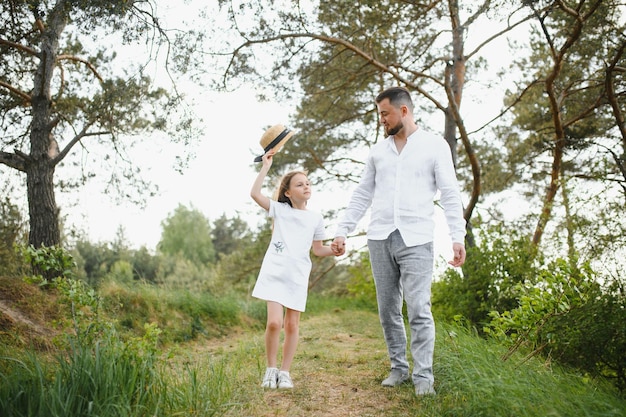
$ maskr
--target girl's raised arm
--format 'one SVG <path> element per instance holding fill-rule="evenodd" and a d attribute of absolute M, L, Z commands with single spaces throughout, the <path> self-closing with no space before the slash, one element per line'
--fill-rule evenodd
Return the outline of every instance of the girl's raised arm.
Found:
<path fill-rule="evenodd" d="M 263 164 L 255 181 L 253 184 L 250 194 L 254 201 L 260 206 L 266 210 L 269 210 L 270 203 L 270 199 L 262 193 L 262 186 L 265 178 L 272 164 L 272 158 L 275 153 L 275 150 L 269 150 L 262 158 Z"/>

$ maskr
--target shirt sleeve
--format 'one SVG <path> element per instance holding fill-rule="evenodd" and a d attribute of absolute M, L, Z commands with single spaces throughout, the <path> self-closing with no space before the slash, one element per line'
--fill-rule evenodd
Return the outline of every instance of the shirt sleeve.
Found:
<path fill-rule="evenodd" d="M 346 237 L 348 233 L 354 231 L 358 223 L 363 217 L 371 205 L 373 199 L 375 184 L 375 177 L 376 171 L 371 152 L 368 157 L 359 183 L 354 191 L 345 211 L 342 219 L 338 225 L 335 235 L 337 237 Z"/>
<path fill-rule="evenodd" d="M 323 218 L 321 214 L 319 214 L 318 222 L 314 232 L 314 235 L 313 240 L 315 241 L 319 240 L 323 240 L 326 238 L 326 234 L 324 222 Z"/>
<path fill-rule="evenodd" d="M 280 217 L 284 215 L 284 213 L 290 209 L 292 208 L 287 204 L 289 203 L 284 203 L 276 201 L 277 200 L 270 199 L 270 205 L 269 209 L 267 213 L 267 217 L 275 219 L 276 217 Z"/>
<path fill-rule="evenodd" d="M 279 208 L 279 206 L 278 202 L 272 199 L 270 199 L 269 202 L 269 208 L 267 212 L 267 217 L 271 218 L 275 218 L 276 217 L 276 213 Z"/>
<path fill-rule="evenodd" d="M 445 140 L 438 143 L 435 171 L 435 175 L 436 185 L 441 194 L 441 203 L 450 232 L 450 236 L 453 242 L 464 243 L 466 231 L 466 223 L 463 217 L 463 208 L 461 196 L 449 146 Z"/>

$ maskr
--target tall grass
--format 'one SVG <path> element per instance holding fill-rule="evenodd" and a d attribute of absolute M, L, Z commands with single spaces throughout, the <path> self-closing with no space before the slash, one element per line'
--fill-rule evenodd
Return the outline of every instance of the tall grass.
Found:
<path fill-rule="evenodd" d="M 507 349 L 492 341 L 484 340 L 472 332 L 455 326 L 441 325 L 438 334 L 435 366 L 441 402 L 439 411 L 441 416 L 467 416 L 471 415 L 525 417 L 548 416 L 592 416 L 626 416 L 626 402 L 610 384 L 590 379 L 551 363 L 534 358 L 528 360 L 519 354 L 506 361 L 501 361 Z"/>
<path fill-rule="evenodd" d="M 113 283 L 103 294 L 104 299 L 73 280 L 57 281 L 53 291 L 57 290 L 66 304 L 72 306 L 71 313 L 74 332 L 68 331 L 67 337 L 56 342 L 55 355 L 0 348 L 0 417 L 23 416 L 35 417 L 80 416 L 127 417 L 134 416 L 207 416 L 220 415 L 231 402 L 234 378 L 228 374 L 221 361 L 208 357 L 193 357 L 184 362 L 171 360 L 173 356 L 164 353 L 158 346 L 178 346 L 172 340 L 172 334 L 193 332 L 193 326 L 200 330 L 190 339 L 199 335 L 201 330 L 210 326 L 219 328 L 220 335 L 239 322 L 240 311 L 233 299 L 226 297 L 220 298 L 207 294 L 191 294 L 188 290 L 164 291 L 145 285 L 125 285 Z M 120 333 L 124 322 L 132 322 L 133 331 Z M 162 324 L 170 333 L 164 344 Z"/>
<path fill-rule="evenodd" d="M 74 344 L 66 355 L 60 354 L 48 362 L 42 357 L 29 354 L 20 359 L 3 355 L 0 359 L 2 363 L 0 375 L 0 415 L 4 417 L 57 417 L 78 416 L 134 417 L 183 416 L 209 416 L 220 415 L 229 404 L 233 389 L 232 376 L 227 374 L 221 361 L 192 361 L 180 367 L 172 367 L 165 361 L 149 352 L 142 351 L 113 337 L 99 341 L 93 348 Z"/>
<path fill-rule="evenodd" d="M 138 283 L 127 285 L 110 280 L 100 289 L 107 312 L 120 324 L 121 328 L 135 334 L 140 334 L 145 323 L 156 323 L 162 329 L 161 340 L 164 344 L 187 342 L 200 337 L 210 338 L 224 335 L 244 320 L 250 321 L 246 313 L 245 301 L 238 294 L 213 294 L 209 292 L 196 292 L 182 288 L 168 288 Z"/>

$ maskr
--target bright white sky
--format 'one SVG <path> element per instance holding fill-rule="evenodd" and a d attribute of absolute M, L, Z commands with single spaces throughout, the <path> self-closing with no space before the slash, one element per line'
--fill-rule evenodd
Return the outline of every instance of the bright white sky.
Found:
<path fill-rule="evenodd" d="M 287 124 L 289 109 L 274 103 L 258 103 L 252 92 L 242 91 L 223 95 L 216 95 L 204 104 L 200 115 L 206 122 L 205 136 L 199 139 L 193 150 L 196 156 L 182 175 L 173 170 L 174 159 L 171 150 L 148 142 L 135 153 L 144 155 L 141 159 L 141 166 L 146 178 L 159 186 L 159 195 L 149 199 L 145 208 L 140 208 L 131 204 L 116 204 L 106 195 L 102 195 L 102 185 L 94 183 L 88 185 L 83 194 L 90 196 L 75 207 L 62 207 L 62 211 L 68 215 L 74 225 L 83 230 L 95 241 L 113 241 L 120 225 L 125 228 L 126 236 L 134 247 L 143 245 L 153 249 L 159 241 L 161 233 L 160 223 L 180 204 L 197 209 L 212 221 L 224 214 L 231 218 L 238 212 L 245 220 L 254 222 L 259 213 L 249 196 L 249 191 L 256 174 L 251 165 L 252 159 L 262 151 L 258 141 L 267 126 L 278 123 Z M 63 206 L 63 201 L 58 201 L 59 205 Z"/>

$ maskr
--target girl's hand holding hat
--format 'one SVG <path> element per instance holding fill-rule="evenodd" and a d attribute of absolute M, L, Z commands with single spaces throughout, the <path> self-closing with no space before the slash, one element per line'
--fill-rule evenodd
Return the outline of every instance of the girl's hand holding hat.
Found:
<path fill-rule="evenodd" d="M 276 153 L 276 150 L 272 149 L 270 150 L 262 156 L 262 161 L 264 166 L 271 167 L 273 161 L 273 157 Z"/>

